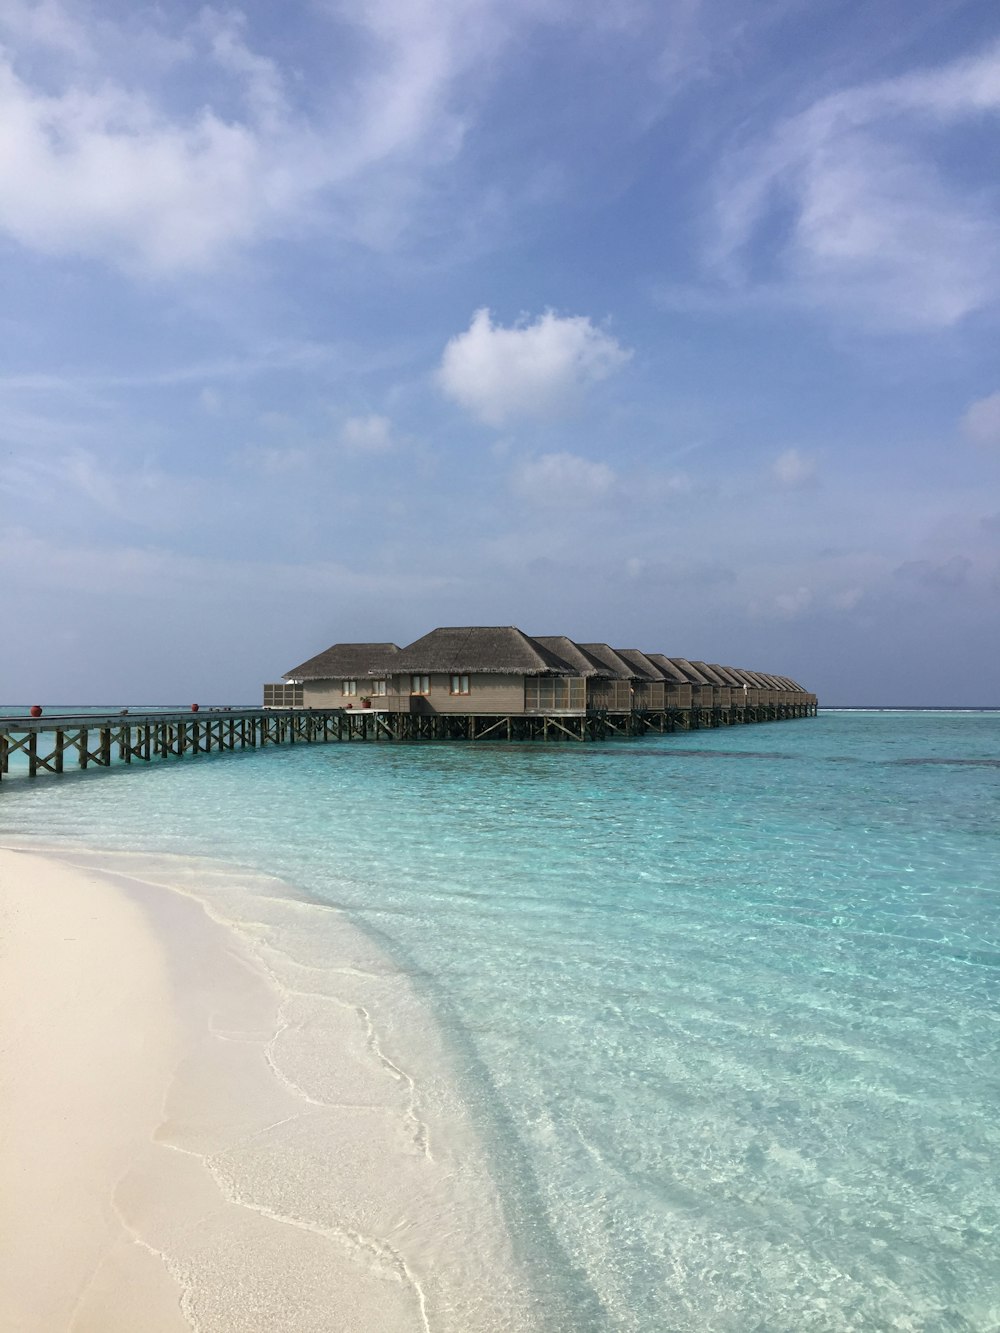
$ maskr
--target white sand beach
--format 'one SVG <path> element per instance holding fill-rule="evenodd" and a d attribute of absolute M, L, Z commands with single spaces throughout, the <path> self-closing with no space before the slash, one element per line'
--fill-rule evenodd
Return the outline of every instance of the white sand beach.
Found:
<path fill-rule="evenodd" d="M 333 910 L 276 893 L 274 884 L 205 861 L 0 849 L 0 1328 L 18 1333 L 278 1332 L 530 1329 L 533 1320 L 481 1144 L 446 1073 L 447 1059 L 427 1010 L 406 977 Z"/>

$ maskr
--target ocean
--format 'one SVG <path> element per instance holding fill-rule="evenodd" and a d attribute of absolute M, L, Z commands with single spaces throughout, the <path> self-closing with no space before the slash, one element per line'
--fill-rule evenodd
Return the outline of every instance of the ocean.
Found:
<path fill-rule="evenodd" d="M 433 1011 L 458 1088 L 488 1150 L 542 1329 L 634 1333 L 997 1330 L 1000 1317 L 1000 712 L 834 710 L 813 719 L 598 744 L 297 746 L 29 780 L 15 772 L 0 785 L 0 841 L 149 852 L 204 866 L 204 858 L 276 876 L 288 887 L 289 931 L 297 896 L 340 909 L 407 977 Z M 309 940 L 311 968 L 322 970 L 322 936 Z M 272 890 L 269 922 L 281 917 L 281 890 Z"/>

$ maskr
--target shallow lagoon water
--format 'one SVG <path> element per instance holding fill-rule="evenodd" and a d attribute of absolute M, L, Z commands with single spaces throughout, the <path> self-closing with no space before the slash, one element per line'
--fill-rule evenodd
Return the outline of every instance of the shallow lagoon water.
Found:
<path fill-rule="evenodd" d="M 986 1330 L 1000 1326 L 1000 1125 L 1000 717 L 997 713 L 823 713 L 818 719 L 598 745 L 298 747 L 2 784 L 0 837 L 209 857 L 258 868 L 345 912 L 411 973 L 437 1013 L 462 1090 L 485 1138 L 551 1328 L 630 1330 Z"/>

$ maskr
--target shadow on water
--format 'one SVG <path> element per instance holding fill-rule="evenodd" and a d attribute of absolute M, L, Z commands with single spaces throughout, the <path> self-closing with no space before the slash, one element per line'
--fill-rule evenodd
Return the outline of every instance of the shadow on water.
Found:
<path fill-rule="evenodd" d="M 1000 768 L 1000 758 L 968 758 L 946 757 L 912 757 L 887 761 L 894 766 L 950 765 L 957 766 Z"/>

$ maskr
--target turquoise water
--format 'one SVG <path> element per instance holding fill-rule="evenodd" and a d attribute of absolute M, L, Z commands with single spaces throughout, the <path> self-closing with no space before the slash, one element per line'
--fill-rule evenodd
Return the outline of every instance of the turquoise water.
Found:
<path fill-rule="evenodd" d="M 412 972 L 440 1015 L 463 1089 L 481 1124 L 538 1289 L 543 1327 L 564 1330 L 976 1330 L 1000 1326 L 1000 713 L 823 713 L 818 719 L 600 745 L 298 747 L 30 781 L 15 777 L 0 786 L 0 836 L 206 855 L 267 870 L 348 913 Z"/>

